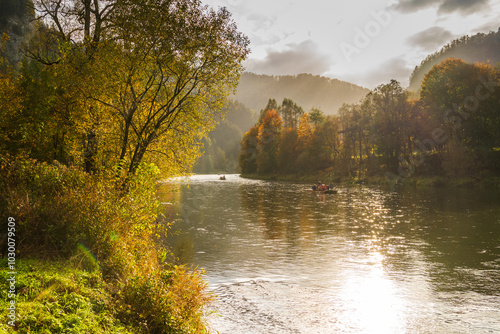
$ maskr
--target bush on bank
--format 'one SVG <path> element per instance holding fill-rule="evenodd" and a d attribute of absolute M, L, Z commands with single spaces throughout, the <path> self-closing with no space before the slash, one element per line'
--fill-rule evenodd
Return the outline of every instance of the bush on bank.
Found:
<path fill-rule="evenodd" d="M 165 233 L 167 225 L 159 220 L 159 203 L 155 196 L 155 178 L 158 170 L 152 165 L 142 165 L 134 177 L 128 180 L 125 188 L 117 170 L 90 175 L 77 169 L 61 165 L 56 162 L 49 164 L 22 157 L 2 157 L 0 161 L 0 206 L 2 231 L 7 231 L 7 217 L 16 218 L 16 237 L 17 261 L 22 263 L 26 259 L 37 259 L 29 265 L 36 267 L 23 277 L 41 288 L 34 293 L 23 294 L 22 286 L 18 289 L 20 301 L 17 321 L 18 331 L 28 333 L 57 333 L 60 327 L 66 333 L 70 328 L 65 319 L 70 313 L 76 323 L 90 317 L 83 311 L 58 312 L 56 308 L 40 306 L 38 296 L 52 287 L 44 277 L 45 270 L 37 268 L 39 263 L 63 263 L 71 271 L 62 272 L 57 276 L 60 281 L 66 276 L 77 281 L 86 273 L 98 281 L 98 285 L 81 288 L 73 286 L 51 290 L 50 295 L 57 294 L 49 304 L 72 293 L 84 299 L 88 297 L 85 289 L 98 289 L 107 301 L 105 314 L 94 307 L 85 310 L 93 313 L 98 319 L 111 317 L 111 322 L 138 333 L 204 333 L 203 308 L 210 299 L 199 273 L 192 273 L 183 268 L 163 263 L 167 250 L 161 248 L 155 241 Z M 25 308 L 35 310 L 39 319 L 50 319 L 45 321 L 32 321 Z M 2 255 L 5 256 L 5 240 L 2 240 Z M 6 314 L 2 312 L 2 323 L 7 323 Z M 58 272 L 49 266 L 48 273 Z M 20 268 L 20 275 L 25 275 Z M 89 331 L 99 333 L 104 331 Z"/>

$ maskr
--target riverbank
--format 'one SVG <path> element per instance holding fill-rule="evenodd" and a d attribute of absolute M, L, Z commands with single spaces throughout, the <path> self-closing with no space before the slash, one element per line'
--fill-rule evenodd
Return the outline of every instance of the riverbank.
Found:
<path fill-rule="evenodd" d="M 300 183 L 309 184 L 314 184 L 320 181 L 326 184 L 332 183 L 337 186 L 340 185 L 354 185 L 358 184 L 373 185 L 392 187 L 396 185 L 398 187 L 420 186 L 429 187 L 446 187 L 469 188 L 500 189 L 500 177 L 490 176 L 478 178 L 474 177 L 465 177 L 455 178 L 438 176 L 432 177 L 416 177 L 402 178 L 397 180 L 393 179 L 388 179 L 382 176 L 360 177 L 340 177 L 328 172 L 318 172 L 320 173 L 310 175 L 296 174 L 270 174 L 266 175 L 254 174 L 241 174 L 241 177 L 250 179 L 270 181 L 279 181 Z"/>
<path fill-rule="evenodd" d="M 69 333 L 124 334 L 159 333 L 183 333 L 195 327 L 196 333 L 205 333 L 205 322 L 193 327 L 193 322 L 200 321 L 202 316 L 193 314 L 191 308 L 197 303 L 208 304 L 200 292 L 206 285 L 198 274 L 191 274 L 177 267 L 165 272 L 163 276 L 169 276 L 168 297 L 162 296 L 160 290 L 167 286 L 161 286 L 166 277 L 138 277 L 126 282 L 114 282 L 104 279 L 101 270 L 90 268 L 80 260 L 46 260 L 32 259 L 17 260 L 15 264 L 15 272 L 4 270 L 0 271 L 0 288 L 2 292 L 0 302 L 0 333 Z M 0 259 L 1 268 L 7 268 L 7 259 Z M 157 323 L 163 323 L 165 328 L 160 328 Z"/>
<path fill-rule="evenodd" d="M 20 333 L 205 333 L 204 309 L 211 299 L 201 272 L 166 262 L 169 251 L 157 241 L 166 235 L 169 222 L 162 219 L 160 203 L 156 196 L 156 173 L 154 168 L 141 169 L 129 179 L 127 191 L 116 185 L 124 183 L 111 173 L 87 174 L 79 169 L 56 164 L 48 164 L 29 159 L 0 159 L 0 184 L 4 185 L 0 192 L 0 230 L 5 232 L 0 240 L 0 284 L 3 308 L 0 312 L 1 333 L 10 333 L 13 327 Z M 12 316 L 12 303 L 16 308 Z"/>
<path fill-rule="evenodd" d="M 10 290 L 10 282 L 14 277 L 15 308 L 9 307 L 11 299 L 4 296 L 0 299 L 1 317 L 0 332 L 9 333 L 14 329 L 20 333 L 121 333 L 125 334 L 138 333 L 138 330 L 124 324 L 117 318 L 116 309 L 113 300 L 113 286 L 105 282 L 100 271 L 96 270 L 92 271 L 82 269 L 68 261 L 47 261 L 36 259 L 25 259 L 16 261 L 16 274 L 12 275 L 6 270 L 0 271 L 0 286 L 2 294 Z M 2 268 L 7 268 L 7 259 L 1 259 L 0 264 Z"/>

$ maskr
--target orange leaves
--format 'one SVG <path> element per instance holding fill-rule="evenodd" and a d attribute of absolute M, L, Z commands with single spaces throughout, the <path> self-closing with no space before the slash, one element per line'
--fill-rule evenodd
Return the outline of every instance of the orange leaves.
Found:
<path fill-rule="evenodd" d="M 278 113 L 274 110 L 268 110 L 264 116 L 261 124 L 259 127 L 257 140 L 257 159 L 258 173 L 262 172 L 267 173 L 275 170 L 277 166 L 276 159 L 277 154 L 282 131 L 282 120 Z"/>
<path fill-rule="evenodd" d="M 268 110 L 265 115 L 259 128 L 258 139 L 260 144 L 264 144 L 268 143 L 273 140 L 275 136 L 281 133 L 283 121 L 279 115 L 275 110 Z"/>
<path fill-rule="evenodd" d="M 312 127 L 309 122 L 309 117 L 307 113 L 305 113 L 301 115 L 298 131 L 298 143 L 299 149 L 303 150 L 308 148 L 311 144 L 313 139 L 313 131 Z"/>

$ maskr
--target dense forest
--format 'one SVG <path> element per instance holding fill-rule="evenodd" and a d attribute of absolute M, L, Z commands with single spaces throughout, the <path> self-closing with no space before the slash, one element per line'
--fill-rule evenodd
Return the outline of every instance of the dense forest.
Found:
<path fill-rule="evenodd" d="M 273 98 L 279 101 L 285 98 L 289 98 L 295 101 L 304 108 L 308 110 L 312 108 L 319 108 L 327 114 L 336 114 L 340 106 L 344 103 L 354 103 L 358 101 L 369 92 L 369 90 L 353 84 L 335 79 L 331 79 L 317 75 L 307 74 L 275 76 L 261 75 L 245 72 L 241 76 L 235 98 L 249 108 L 253 110 L 259 110 L 267 103 L 268 99 Z"/>
<path fill-rule="evenodd" d="M 369 90 L 346 82 L 308 74 L 302 74 L 295 76 L 275 76 L 261 75 L 245 72 L 240 78 L 236 95 L 232 98 L 237 99 L 226 107 L 228 111 L 227 118 L 219 123 L 211 133 L 202 139 L 204 153 L 195 165 L 193 171 L 200 174 L 213 173 L 234 173 L 240 171 L 238 160 L 241 137 L 256 123 L 258 112 L 269 99 L 283 100 L 283 99 L 296 101 L 307 110 L 315 109 L 320 110 L 327 114 L 336 114 L 343 103 L 352 103 L 360 100 Z"/>
<path fill-rule="evenodd" d="M 275 101 L 269 101 L 257 124 L 244 135 L 239 159 L 243 174 L 272 175 L 281 174 L 313 174 L 323 171 L 334 177 L 348 177 L 362 179 L 369 177 L 384 177 L 393 184 L 413 175 L 429 176 L 471 177 L 476 179 L 500 174 L 500 109 L 499 70 L 491 65 L 469 64 L 459 59 L 448 59 L 433 67 L 424 78 L 419 100 L 412 100 L 409 93 L 396 81 L 381 85 L 365 96 L 358 104 L 343 104 L 337 115 L 323 115 L 318 109 L 305 114 L 300 107 L 287 107 L 296 104 L 289 101 L 278 106 Z"/>
<path fill-rule="evenodd" d="M 487 34 L 481 33 L 471 36 L 464 36 L 449 43 L 437 52 L 430 55 L 423 60 L 420 65 L 416 67 L 410 77 L 410 81 L 409 90 L 415 92 L 419 90 L 425 75 L 434 66 L 448 58 L 459 58 L 464 60 L 469 63 L 480 62 L 489 63 L 496 66 L 500 61 L 500 29 L 496 32 L 491 32 Z"/>
<path fill-rule="evenodd" d="M 249 53 L 249 39 L 238 30 L 226 8 L 213 10 L 194 0 L 58 0 L 9 1 L 3 1 L 0 22 L 3 35 L 0 46 L 0 245 L 2 268 L 7 268 L 8 255 L 11 274 L 18 269 L 15 287 L 9 286 L 15 298 L 0 298 L 0 332 L 47 333 L 73 332 L 83 333 L 203 333 L 207 331 L 204 316 L 206 304 L 210 298 L 200 274 L 166 261 L 169 251 L 161 243 L 171 222 L 163 216 L 156 189 L 158 179 L 189 173 L 201 152 L 201 141 L 227 113 L 228 98 L 235 88 L 243 69 L 241 64 Z M 1 270 L 0 290 L 9 291 L 8 270 Z M 239 126 L 247 121 L 228 116 L 228 120 Z"/>
<path fill-rule="evenodd" d="M 336 114 L 341 105 L 345 103 L 352 103 L 360 100 L 369 90 L 346 82 L 308 74 L 302 74 L 295 76 L 275 76 L 261 75 L 245 72 L 240 78 L 237 93 L 233 98 L 238 99 L 228 105 L 228 111 L 226 119 L 220 122 L 211 133 L 202 139 L 204 153 L 195 165 L 193 171 L 200 174 L 213 173 L 235 173 L 240 172 L 238 157 L 240 150 L 240 142 L 242 137 L 255 123 L 258 117 L 258 112 L 269 99 L 286 100 L 293 100 L 308 110 L 320 110 L 327 114 Z"/>

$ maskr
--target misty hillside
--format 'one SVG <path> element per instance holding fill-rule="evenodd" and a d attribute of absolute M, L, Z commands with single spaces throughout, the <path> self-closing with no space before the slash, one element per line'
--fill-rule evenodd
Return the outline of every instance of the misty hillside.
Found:
<path fill-rule="evenodd" d="M 280 102 L 285 98 L 290 98 L 307 111 L 313 107 L 320 108 L 325 114 L 335 114 L 340 106 L 344 103 L 356 103 L 370 91 L 368 89 L 349 83 L 335 79 L 331 79 L 317 75 L 307 74 L 300 74 L 296 76 L 278 76 L 260 75 L 246 72 L 241 76 L 235 99 L 242 103 L 249 108 L 257 111 L 263 108 L 271 97 Z"/>
<path fill-rule="evenodd" d="M 443 47 L 440 51 L 430 55 L 418 66 L 414 70 L 410 77 L 410 81 L 409 90 L 414 91 L 418 91 L 425 74 L 435 65 L 448 58 L 460 58 L 469 63 L 480 62 L 488 62 L 494 65 L 500 62 L 500 29 L 496 32 L 490 32 L 489 34 L 479 33 L 473 36 L 464 36 L 451 42 Z"/>
<path fill-rule="evenodd" d="M 34 18 L 34 13 L 31 7 L 32 0 L 0 0 L 0 39 L 5 32 L 8 36 L 9 40 L 5 47 L 5 50 L 0 50 L 0 55 L 6 58 L 10 65 L 14 66 L 22 59 L 22 54 L 19 49 L 29 30 L 29 21 Z"/>
<path fill-rule="evenodd" d="M 255 124 L 258 115 L 239 102 L 231 101 L 227 106 L 225 112 L 227 112 L 225 119 L 218 124 L 212 132 L 202 140 L 204 153 L 199 159 L 194 167 L 193 172 L 200 174 L 223 173 L 235 173 L 239 172 L 238 156 L 240 152 L 240 144 L 243 134 L 249 130 Z"/>

